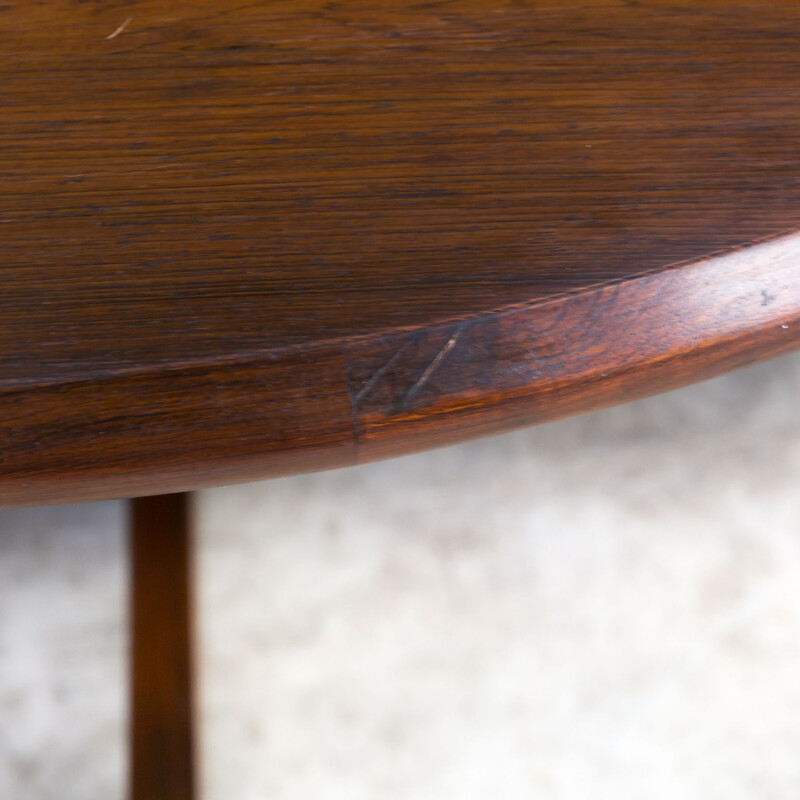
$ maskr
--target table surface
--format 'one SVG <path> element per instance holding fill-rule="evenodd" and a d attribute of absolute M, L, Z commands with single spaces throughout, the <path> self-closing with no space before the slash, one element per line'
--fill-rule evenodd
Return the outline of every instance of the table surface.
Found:
<path fill-rule="evenodd" d="M 91 2 L 48 0 L 0 7 L 0 262 L 5 281 L 0 303 L 0 502 L 30 504 L 167 492 L 349 464 L 458 441 L 646 395 L 766 358 L 800 345 L 800 155 L 800 4 L 746 1 L 580 2 L 459 0 L 413 4 L 390 2 Z"/>

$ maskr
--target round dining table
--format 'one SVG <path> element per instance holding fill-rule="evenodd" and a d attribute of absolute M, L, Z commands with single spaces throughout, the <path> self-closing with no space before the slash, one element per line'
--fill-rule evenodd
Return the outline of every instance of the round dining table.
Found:
<path fill-rule="evenodd" d="M 117 2 L 44 0 L 0 6 L 0 504 L 12 506 L 131 498 L 131 794 L 133 800 L 189 800 L 196 797 L 192 682 L 191 491 L 206 487 L 364 463 L 564 417 L 672 389 L 800 347 L 800 4 L 749 0 L 449 0 L 405 4 L 394 0 L 194 0 Z"/>

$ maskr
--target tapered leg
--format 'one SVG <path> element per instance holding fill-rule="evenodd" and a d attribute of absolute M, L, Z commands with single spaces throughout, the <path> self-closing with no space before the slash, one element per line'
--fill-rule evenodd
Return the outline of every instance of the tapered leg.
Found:
<path fill-rule="evenodd" d="M 131 681 L 130 800 L 194 800 L 196 791 L 194 754 L 192 655 L 192 545 L 190 525 L 190 494 L 174 494 L 134 499 L 130 504 Z"/>

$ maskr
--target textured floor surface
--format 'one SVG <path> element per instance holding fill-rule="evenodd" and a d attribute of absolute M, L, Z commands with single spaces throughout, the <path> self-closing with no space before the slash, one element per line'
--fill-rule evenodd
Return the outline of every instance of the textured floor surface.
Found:
<path fill-rule="evenodd" d="M 69 506 L 0 511 L 0 798 L 13 800 L 120 800 L 124 771 L 126 649 L 124 628 L 126 623 L 123 520 L 121 503 L 100 503 Z"/>
<path fill-rule="evenodd" d="M 523 432 L 366 467 L 204 492 L 199 498 L 203 779 L 207 800 L 433 800 L 602 799 L 795 800 L 800 790 L 800 354 L 663 396 Z M 0 797 L 121 799 L 123 709 L 118 680 L 123 670 L 121 537 L 117 504 L 0 513 Z"/>

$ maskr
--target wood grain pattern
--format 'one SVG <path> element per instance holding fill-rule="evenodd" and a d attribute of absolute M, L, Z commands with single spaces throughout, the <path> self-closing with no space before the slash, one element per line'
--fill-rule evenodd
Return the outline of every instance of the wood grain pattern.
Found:
<path fill-rule="evenodd" d="M 551 301 L 410 332 L 391 334 L 351 344 L 347 351 L 351 389 L 357 411 L 359 458 L 367 460 L 462 440 L 465 435 L 484 435 L 564 416 L 663 391 L 795 349 L 800 325 L 800 240 L 792 237 L 756 246 L 739 253 L 621 283 L 610 284 Z"/>
<path fill-rule="evenodd" d="M 663 0 L 659 2 L 450 0 L 413 5 L 391 2 L 300 0 L 251 3 L 48 1 L 0 6 L 0 266 L 4 280 L 0 314 L 0 502 L 30 503 L 170 491 L 344 464 L 552 418 L 663 389 L 786 350 L 800 340 L 793 323 L 800 275 L 791 234 L 800 228 L 800 5 L 784 2 Z M 780 234 L 788 238 L 778 272 L 752 245 Z M 777 301 L 760 306 L 741 285 L 758 286 Z M 456 333 L 457 340 L 427 377 L 426 371 Z M 710 256 L 735 252 L 733 266 Z"/>
<path fill-rule="evenodd" d="M 0 391 L 0 437 L 2 441 L 0 495 L 10 505 L 161 493 L 333 466 L 343 466 L 354 462 L 353 417 L 344 377 L 344 364 L 340 351 L 324 347 L 272 354 L 252 360 L 214 361 L 189 367 L 135 370 L 99 377 Z"/>
<path fill-rule="evenodd" d="M 131 692 L 130 800 L 192 800 L 196 795 L 193 683 L 192 668 L 193 643 L 191 567 L 192 550 L 190 497 L 185 493 L 134 499 L 131 503 L 130 529 L 131 569 Z"/>

